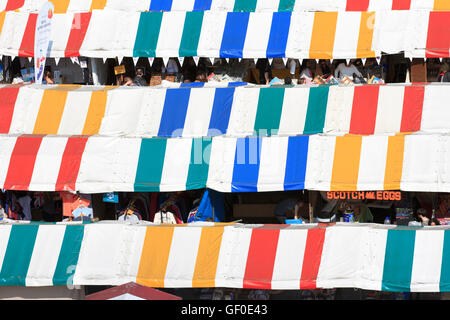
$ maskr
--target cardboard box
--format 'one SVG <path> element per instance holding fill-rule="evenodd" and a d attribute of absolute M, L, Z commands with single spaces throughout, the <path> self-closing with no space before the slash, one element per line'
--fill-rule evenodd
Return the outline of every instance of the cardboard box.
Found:
<path fill-rule="evenodd" d="M 167 75 L 165 79 L 166 81 L 175 82 L 176 77 L 172 75 L 168 75 L 168 77 Z"/>
<path fill-rule="evenodd" d="M 411 82 L 414 83 L 420 83 L 427 82 L 427 64 L 425 60 L 424 59 L 420 59 L 414 58 L 411 64 Z"/>
<path fill-rule="evenodd" d="M 150 82 L 150 86 L 156 86 L 161 84 L 162 82 L 162 77 L 159 75 L 152 75 Z"/>
<path fill-rule="evenodd" d="M 251 218 L 256 217 L 260 218 L 265 217 L 275 217 L 275 212 L 276 204 L 233 204 L 233 216 L 236 218 L 246 218 L 244 217 Z"/>

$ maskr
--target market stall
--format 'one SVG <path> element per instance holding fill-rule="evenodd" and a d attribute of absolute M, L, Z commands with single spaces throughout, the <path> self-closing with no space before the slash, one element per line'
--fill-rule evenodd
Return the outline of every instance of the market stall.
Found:
<path fill-rule="evenodd" d="M 86 1 L 66 0 L 53 0 L 56 13 L 79 12 L 97 10 L 109 10 L 107 9 L 130 11 L 233 11 L 255 12 L 264 11 L 365 11 L 388 10 L 449 10 L 450 6 L 446 0 L 356 0 L 269 0 L 250 1 L 244 0 L 233 0 L 229 1 L 219 0 L 146 0 L 134 1 L 106 0 L 90 0 Z M 39 10 L 45 0 L 2 0 L 0 3 L 0 11 L 20 10 L 22 12 L 34 12 Z"/>
<path fill-rule="evenodd" d="M 382 53 L 391 54 L 404 52 L 407 57 L 416 58 L 433 57 L 440 58 L 449 57 L 449 44 L 450 30 L 448 24 L 450 12 L 421 10 L 413 11 L 351 12 L 261 12 L 254 13 L 217 11 L 197 12 L 135 12 L 111 10 L 94 10 L 93 12 L 58 14 L 54 15 L 53 22 L 52 45 L 49 57 L 74 57 L 83 56 L 93 58 L 138 57 L 159 57 L 163 58 L 196 56 L 208 58 L 253 58 L 340 59 L 380 57 Z M 9 11 L 0 15 L 0 55 L 33 57 L 34 49 L 34 38 L 37 14 Z"/>
<path fill-rule="evenodd" d="M 69 85 L 50 86 L 24 85 L 14 85 L 0 86 L 2 118 L 0 122 L 0 133 L 12 135 L 31 134 L 66 135 L 88 135 L 140 137 L 187 137 L 196 138 L 223 135 L 234 137 L 244 137 L 256 134 L 261 136 L 272 135 L 290 136 L 323 133 L 329 135 L 360 134 L 366 135 L 420 132 L 426 134 L 435 133 L 444 134 L 450 132 L 450 127 L 446 119 L 450 118 L 450 112 L 446 104 L 441 102 L 450 100 L 449 86 L 445 84 L 339 85 L 282 87 L 276 86 L 262 88 L 244 83 L 211 83 L 173 83 L 170 88 L 160 87 L 104 87 Z"/>
<path fill-rule="evenodd" d="M 163 288 L 196 287 L 252 288 L 269 289 L 303 289 L 347 287 L 381 291 L 422 292 L 449 292 L 449 228 L 413 228 L 364 224 L 340 224 L 327 226 L 313 225 L 306 226 L 270 225 L 234 225 L 208 224 L 173 226 L 138 225 L 109 222 L 88 225 L 8 225 L 0 225 L 0 247 L 0 285 L 43 286 L 62 284 L 77 285 L 122 285 L 131 281 L 146 286 Z"/>
<path fill-rule="evenodd" d="M 35 136 L 0 136 L 0 147 L 3 151 L 0 160 L 0 186 L 8 190 L 53 191 L 71 190 L 86 193 L 97 193 L 119 191 L 127 192 L 176 191 L 208 188 L 222 192 L 251 192 L 292 190 L 349 191 L 397 190 L 409 191 L 450 192 L 449 159 L 450 137 L 445 135 L 376 136 L 350 136 L 338 137 L 330 136 L 264 137 L 234 138 L 230 137 L 198 138 L 155 138 L 151 139 L 112 137 L 83 137 Z"/>
<path fill-rule="evenodd" d="M 45 0 L 0 0 L 0 55 L 12 84 L 0 85 L 0 203 L 0 287 L 120 286 L 130 282 L 157 288 L 229 288 L 291 290 L 325 288 L 358 288 L 366 290 L 410 292 L 450 292 L 450 228 L 443 225 L 399 223 L 407 214 L 418 215 L 417 211 L 399 203 L 412 192 L 427 193 L 420 204 L 429 221 L 442 214 L 443 220 L 449 216 L 450 166 L 449 85 L 418 83 L 385 86 L 383 79 L 361 79 L 371 85 L 356 85 L 348 78 L 329 86 L 311 82 L 306 85 L 289 84 L 288 76 L 297 76 L 311 66 L 302 60 L 325 60 L 324 69 L 334 61 L 350 69 L 347 60 L 371 58 L 370 66 L 383 70 L 387 55 L 397 54 L 408 63 L 410 58 L 450 58 L 450 9 L 448 0 L 343 0 L 337 1 L 157 0 L 135 1 L 111 0 L 55 0 L 49 62 L 62 68 L 70 62 L 78 74 L 69 85 L 31 85 L 18 82 L 32 82 L 31 60 L 35 55 L 37 14 Z M 305 224 L 239 224 L 235 220 L 262 213 L 274 221 L 278 204 L 290 192 L 295 207 L 301 199 Z M 258 70 L 257 78 L 263 77 L 277 57 L 274 75 L 287 78 L 269 86 L 251 86 L 243 76 L 218 75 L 224 63 L 235 66 L 235 74 Z M 392 210 L 396 225 L 344 219 L 370 204 L 375 207 Z M 31 207 L 45 210 L 47 204 L 53 205 L 52 223 L 32 222 Z M 181 211 L 182 191 L 200 191 L 190 197 Z M 252 193 L 265 198 L 266 203 L 248 203 Z M 118 86 L 85 86 L 76 83 L 114 83 Z M 211 62 L 197 75 L 200 58 Z M 180 75 L 192 66 L 194 75 L 182 80 Z M 56 210 L 61 217 L 70 221 L 56 222 Z M 433 71 L 437 77 L 444 65 Z M 345 199 L 342 209 L 335 204 Z M 112 75 L 112 81 L 98 81 Z M 126 87 L 130 83 L 146 87 Z"/>

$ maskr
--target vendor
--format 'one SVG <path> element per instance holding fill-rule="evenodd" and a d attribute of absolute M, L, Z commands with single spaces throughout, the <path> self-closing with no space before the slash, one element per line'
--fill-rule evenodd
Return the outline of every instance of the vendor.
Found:
<path fill-rule="evenodd" d="M 275 209 L 275 215 L 278 220 L 281 224 L 285 224 L 287 218 L 301 219 L 306 222 L 308 222 L 307 210 L 307 206 L 305 202 L 301 200 L 294 198 L 288 198 L 278 203 Z"/>
<path fill-rule="evenodd" d="M 373 216 L 370 210 L 365 203 L 352 203 L 345 201 L 341 201 L 335 208 L 333 211 L 333 215 L 339 215 L 343 218 L 345 214 L 352 214 L 352 222 L 367 223 L 373 223 Z"/>
<path fill-rule="evenodd" d="M 373 221 L 373 216 L 370 210 L 367 206 L 366 204 L 362 203 L 360 204 L 352 204 L 351 206 L 353 210 L 355 219 L 355 222 L 364 223 L 372 223 Z"/>

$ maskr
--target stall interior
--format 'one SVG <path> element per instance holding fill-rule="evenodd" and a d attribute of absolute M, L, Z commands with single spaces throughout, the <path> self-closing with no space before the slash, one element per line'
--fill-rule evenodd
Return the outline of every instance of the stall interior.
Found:
<path fill-rule="evenodd" d="M 116 220 L 134 222 L 145 221 L 157 223 L 184 224 L 198 221 L 221 222 L 238 222 L 250 224 L 296 224 L 319 223 L 361 223 L 394 224 L 402 226 L 421 226 L 450 225 L 450 193 L 436 193 L 389 191 L 325 192 L 301 190 L 297 191 L 250 193 L 222 193 L 207 189 L 197 190 L 171 193 L 161 192 L 85 194 L 73 192 L 46 192 L 4 191 L 0 194 L 0 216 L 1 220 L 49 222 Z"/>
<path fill-rule="evenodd" d="M 402 54 L 391 54 L 377 58 L 341 60 L 305 59 L 306 60 L 277 58 L 271 59 L 251 59 L 195 58 L 191 57 L 179 58 L 171 58 L 165 61 L 161 58 L 144 58 L 134 59 L 127 56 L 120 61 L 116 58 L 105 59 L 80 57 L 76 58 L 47 59 L 43 84 L 72 84 L 128 86 L 156 86 L 166 83 L 199 83 L 242 82 L 260 85 L 284 85 L 365 84 L 436 82 L 450 82 L 450 58 L 408 59 Z M 0 83 L 34 83 L 33 61 L 23 57 L 13 57 L 4 56 L 0 61 Z"/>

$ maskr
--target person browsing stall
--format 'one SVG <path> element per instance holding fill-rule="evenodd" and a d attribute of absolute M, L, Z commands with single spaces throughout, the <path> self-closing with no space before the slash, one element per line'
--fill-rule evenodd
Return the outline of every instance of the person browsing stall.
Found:
<path fill-rule="evenodd" d="M 149 86 L 144 78 L 144 69 L 140 67 L 139 66 L 136 70 L 136 75 L 134 79 L 133 80 L 133 85 L 136 86 Z"/>
<path fill-rule="evenodd" d="M 338 66 L 335 70 L 335 78 L 342 79 L 346 77 L 350 78 L 348 79 L 353 79 L 353 75 L 356 74 L 356 76 L 361 77 L 363 77 L 361 73 L 354 64 L 354 60 L 350 60 L 349 63 L 344 62 L 338 65 Z"/>
<path fill-rule="evenodd" d="M 54 80 L 53 80 L 51 71 L 50 70 L 46 70 L 44 74 L 44 79 L 43 83 L 46 84 L 50 84 L 48 85 L 55 84 Z"/>
<path fill-rule="evenodd" d="M 417 215 L 419 222 L 420 222 L 424 225 L 428 225 L 430 221 L 430 220 L 427 216 L 427 214 L 426 209 L 422 208 L 419 208 L 417 211 Z"/>
<path fill-rule="evenodd" d="M 259 83 L 263 85 L 269 85 L 269 84 L 272 79 L 272 69 L 268 59 L 260 59 L 257 61 L 256 68 L 258 69 L 259 73 Z"/>
<path fill-rule="evenodd" d="M 446 63 L 445 62 L 441 68 L 441 71 L 438 77 L 438 82 L 450 82 L 450 68 L 448 64 Z"/>

